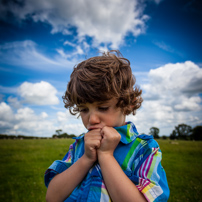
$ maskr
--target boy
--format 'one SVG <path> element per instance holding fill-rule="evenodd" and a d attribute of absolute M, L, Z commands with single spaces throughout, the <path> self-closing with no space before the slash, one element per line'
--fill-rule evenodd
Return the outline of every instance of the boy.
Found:
<path fill-rule="evenodd" d="M 77 65 L 71 75 L 64 98 L 65 108 L 69 109 L 71 114 L 75 115 L 79 113 L 83 123 L 88 132 L 76 138 L 76 141 L 70 147 L 68 152 L 62 161 L 55 161 L 45 173 L 45 183 L 48 188 L 46 198 L 48 202 L 54 201 L 55 202 L 63 201 L 67 202 L 80 201 L 112 201 L 116 202 L 155 201 L 168 201 L 169 191 L 165 172 L 161 165 L 161 152 L 157 143 L 152 136 L 143 135 L 139 135 L 133 123 L 131 122 L 125 123 L 126 115 L 131 113 L 135 114 L 136 110 L 141 106 L 142 100 L 141 95 L 142 91 L 136 87 L 134 89 L 135 80 L 130 67 L 130 62 L 126 59 L 121 57 L 117 50 L 117 56 L 111 51 L 100 56 L 91 58 L 84 61 Z"/>

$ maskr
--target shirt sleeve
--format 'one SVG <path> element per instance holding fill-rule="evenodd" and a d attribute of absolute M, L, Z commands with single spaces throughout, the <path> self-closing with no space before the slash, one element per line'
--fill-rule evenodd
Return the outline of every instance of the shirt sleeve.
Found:
<path fill-rule="evenodd" d="M 70 145 L 69 150 L 62 160 L 57 160 L 53 162 L 51 166 L 47 169 L 44 176 L 45 185 L 47 188 L 50 182 L 53 178 L 56 175 L 63 172 L 64 171 L 68 168 L 73 164 L 74 152 L 75 147 L 75 143 L 74 143 Z"/>
<path fill-rule="evenodd" d="M 162 155 L 161 151 L 159 147 L 146 147 L 148 148 L 144 150 L 144 153 L 140 156 L 138 160 L 138 164 L 136 165 L 135 170 L 133 174 L 130 178 L 136 185 L 140 192 L 142 192 L 146 199 L 150 202 L 165 202 L 168 200 L 170 192 L 169 189 L 168 185 L 165 171 L 161 165 Z"/>

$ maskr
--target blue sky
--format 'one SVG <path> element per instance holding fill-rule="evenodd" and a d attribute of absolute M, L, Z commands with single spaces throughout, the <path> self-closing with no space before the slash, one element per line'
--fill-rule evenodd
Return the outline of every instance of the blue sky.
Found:
<path fill-rule="evenodd" d="M 177 124 L 185 123 L 194 127 L 202 124 L 202 56 L 201 52 L 202 42 L 202 4 L 200 0 L 116 0 L 102 1 L 62 0 L 58 1 L 50 0 L 19 0 L 15 1 L 0 1 L 0 12 L 0 133 L 19 135 L 17 134 L 49 137 L 53 135 L 58 128 L 69 134 L 73 133 L 77 135 L 86 131 L 79 119 L 70 115 L 63 105 L 62 97 L 74 65 L 86 58 L 98 55 L 98 51 L 103 51 L 113 49 L 119 49 L 124 56 L 130 60 L 132 69 L 138 84 L 143 91 L 144 102 L 140 110 L 138 110 L 136 116 L 130 116 L 126 118 L 136 124 L 139 133 L 149 133 L 149 129 L 154 126 L 160 128 L 160 135 L 169 135 Z"/>

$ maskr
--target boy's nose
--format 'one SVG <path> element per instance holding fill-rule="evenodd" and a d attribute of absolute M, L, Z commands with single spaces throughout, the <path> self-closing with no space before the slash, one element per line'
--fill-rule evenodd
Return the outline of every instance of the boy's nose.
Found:
<path fill-rule="evenodd" d="M 98 115 L 96 113 L 92 112 L 91 114 L 90 112 L 89 119 L 89 123 L 92 125 L 100 123 L 100 119 Z"/>

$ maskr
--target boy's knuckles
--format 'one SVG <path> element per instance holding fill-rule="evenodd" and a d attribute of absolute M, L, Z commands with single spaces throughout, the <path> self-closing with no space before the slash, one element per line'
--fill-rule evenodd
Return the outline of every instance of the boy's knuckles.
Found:
<path fill-rule="evenodd" d="M 85 144 L 87 147 L 94 147 L 92 148 L 96 147 L 99 147 L 100 145 L 100 139 L 90 139 L 86 141 Z"/>

